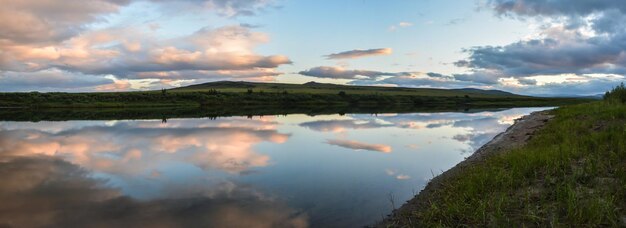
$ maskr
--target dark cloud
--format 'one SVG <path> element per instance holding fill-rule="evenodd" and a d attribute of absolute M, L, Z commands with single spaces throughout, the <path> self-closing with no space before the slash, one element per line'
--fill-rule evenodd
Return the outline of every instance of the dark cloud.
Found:
<path fill-rule="evenodd" d="M 595 0 L 591 1 L 587 0 L 491 0 L 490 3 L 498 13 L 505 14 L 513 14 L 525 16 L 536 16 L 540 15 L 545 16 L 556 16 L 560 15 L 573 16 L 585 16 L 594 13 L 611 9 L 614 9 L 624 13 L 626 12 L 626 2 L 622 1 L 608 0 Z"/>
<path fill-rule="evenodd" d="M 517 79 L 520 84 L 525 85 L 535 85 L 537 84 L 537 80 L 529 78 L 519 78 Z"/>
<path fill-rule="evenodd" d="M 565 74 L 585 75 L 598 74 L 613 74 L 622 75 L 626 74 L 626 26 L 622 23 L 626 17 L 626 2 L 622 1 L 602 0 L 595 1 L 577 0 L 493 0 L 488 3 L 498 14 L 513 15 L 525 18 L 536 18 L 543 22 L 547 21 L 543 28 L 542 36 L 534 39 L 524 40 L 501 46 L 483 46 L 471 48 L 465 51 L 470 55 L 467 59 L 456 61 L 455 66 L 470 68 L 473 73 L 455 75 L 456 80 L 471 81 L 486 84 L 496 84 L 500 78 L 506 78 L 510 77 L 521 78 L 538 75 L 561 76 Z M 527 79 L 518 79 L 519 83 L 529 86 L 538 83 Z M 583 32 L 584 29 L 591 29 L 596 35 Z"/>
<path fill-rule="evenodd" d="M 474 73 L 466 74 L 454 74 L 453 76 L 456 80 L 460 81 L 476 83 L 484 84 L 489 85 L 494 85 L 499 83 L 499 79 L 504 76 L 504 75 L 487 71 L 479 71 Z"/>
<path fill-rule="evenodd" d="M 450 76 L 438 73 L 430 72 L 429 72 L 425 74 L 427 75 L 427 76 L 435 78 L 445 78 L 450 77 Z"/>
<path fill-rule="evenodd" d="M 388 55 L 392 53 L 392 49 L 390 48 L 377 48 L 379 49 L 358 50 L 353 50 L 327 55 L 327 59 L 351 59 L 364 57 L 380 55 Z"/>
<path fill-rule="evenodd" d="M 586 39 L 567 40 L 547 39 L 538 39 L 527 41 L 521 41 L 504 46 L 490 46 L 473 48 L 469 50 L 470 56 L 466 61 L 457 62 L 457 66 L 463 66 L 478 70 L 487 70 L 496 71 L 503 77 L 511 76 L 518 77 L 537 75 L 580 74 L 605 73 L 610 74 L 626 74 L 626 33 L 614 36 L 608 37 L 597 37 Z"/>

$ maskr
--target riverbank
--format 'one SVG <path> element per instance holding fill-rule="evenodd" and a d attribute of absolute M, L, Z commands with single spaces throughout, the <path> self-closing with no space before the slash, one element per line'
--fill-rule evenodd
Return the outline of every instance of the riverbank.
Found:
<path fill-rule="evenodd" d="M 592 226 L 605 225 L 614 226 L 625 225 L 623 221 L 626 204 L 626 105 L 602 101 L 565 107 L 550 111 L 536 112 L 519 120 L 507 130 L 482 147 L 466 160 L 433 179 L 419 194 L 393 213 L 377 227 L 453 226 L 503 226 L 508 225 L 545 226 Z"/>

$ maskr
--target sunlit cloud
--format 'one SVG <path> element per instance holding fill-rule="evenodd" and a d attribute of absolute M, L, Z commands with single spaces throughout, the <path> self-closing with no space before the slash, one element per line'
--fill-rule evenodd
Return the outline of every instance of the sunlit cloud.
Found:
<path fill-rule="evenodd" d="M 5 90 L 13 90 L 17 91 L 30 89 L 57 90 L 73 89 L 82 90 L 115 91 L 133 89 L 147 89 L 140 86 L 130 86 L 139 79 L 161 81 L 160 85 L 177 85 L 184 80 L 216 80 L 238 78 L 242 80 L 271 81 L 280 73 L 275 71 L 278 66 L 291 63 L 290 59 L 283 55 L 263 55 L 255 53 L 254 49 L 259 45 L 269 42 L 269 36 L 239 25 L 207 26 L 198 29 L 193 33 L 170 38 L 159 38 L 158 23 L 152 23 L 145 27 L 132 24 L 92 29 L 90 25 L 96 23 L 107 23 L 106 16 L 118 13 L 125 7 L 133 5 L 136 1 L 90 0 L 83 4 L 37 1 L 14 1 L 4 2 L 0 14 L 0 49 L 0 81 Z M 215 1 L 211 0 L 175 2 L 155 0 L 144 3 L 161 5 L 169 7 L 186 7 L 200 9 L 230 17 L 245 15 L 253 15 L 257 11 L 274 4 L 271 0 L 242 1 L 236 0 Z M 55 83 L 56 87 L 43 83 L 51 72 L 68 77 L 78 77 L 77 82 Z M 42 81 L 36 87 L 29 77 L 13 77 L 14 74 L 25 74 Z M 105 78 L 113 76 L 118 80 L 112 82 Z M 179 83 L 164 83 L 165 80 L 175 80 Z M 3 86 L 13 84 L 20 85 L 16 87 Z M 94 83 L 86 85 L 85 80 Z"/>

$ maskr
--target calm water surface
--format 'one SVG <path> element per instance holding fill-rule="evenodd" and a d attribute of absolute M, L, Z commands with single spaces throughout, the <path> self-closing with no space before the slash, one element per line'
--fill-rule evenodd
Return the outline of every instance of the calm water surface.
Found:
<path fill-rule="evenodd" d="M 507 110 L 470 113 L 425 113 L 373 115 L 361 114 L 308 116 L 302 115 L 192 119 L 146 120 L 37 122 L 0 122 L 0 217 L 0 225 L 29 226 L 79 226 L 92 225 L 115 226 L 156 226 L 267 227 L 357 227 L 374 222 L 413 196 L 435 175 L 452 167 L 510 125 L 517 117 L 546 108 L 516 108 Z"/>

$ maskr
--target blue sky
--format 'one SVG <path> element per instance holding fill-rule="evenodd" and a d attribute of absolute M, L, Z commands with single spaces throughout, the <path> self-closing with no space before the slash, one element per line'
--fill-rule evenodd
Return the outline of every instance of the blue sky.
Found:
<path fill-rule="evenodd" d="M 626 61 L 625 44 L 626 30 L 623 21 L 625 4 L 618 1 L 479 0 L 473 1 L 432 0 L 410 1 L 400 0 L 378 1 L 371 0 L 321 1 L 263 0 L 88 0 L 75 5 L 68 0 L 42 1 L 8 0 L 0 13 L 0 91 L 116 91 L 158 89 L 218 80 L 234 80 L 300 83 L 313 81 L 343 84 L 449 88 L 473 87 L 487 89 L 498 89 L 530 95 L 587 95 L 601 93 L 624 80 Z"/>

